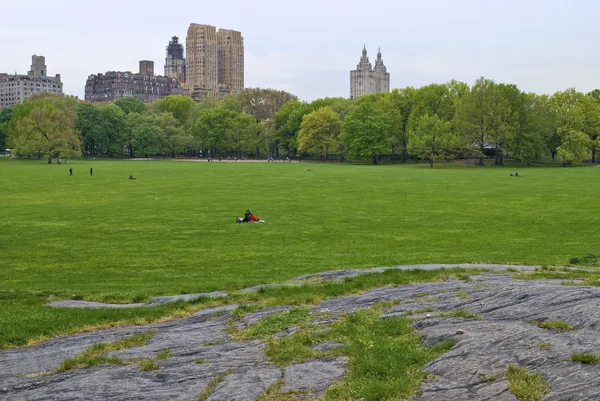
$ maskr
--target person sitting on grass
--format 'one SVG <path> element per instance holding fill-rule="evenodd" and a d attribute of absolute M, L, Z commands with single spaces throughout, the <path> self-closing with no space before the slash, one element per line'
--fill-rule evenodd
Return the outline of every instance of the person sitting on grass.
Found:
<path fill-rule="evenodd" d="M 251 211 L 247 210 L 243 219 L 241 218 L 237 218 L 236 221 L 238 223 L 257 223 L 264 222 L 256 216 Z"/>
<path fill-rule="evenodd" d="M 136 178 L 132 175 L 130 175 L 128 179 L 131 180 L 135 180 Z"/>

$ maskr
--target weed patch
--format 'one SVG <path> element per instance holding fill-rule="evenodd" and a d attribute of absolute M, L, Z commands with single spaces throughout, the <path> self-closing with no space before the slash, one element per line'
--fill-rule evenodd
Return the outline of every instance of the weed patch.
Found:
<path fill-rule="evenodd" d="M 464 309 L 457 309 L 447 312 L 441 314 L 442 317 L 454 317 L 461 318 L 478 320 L 482 320 L 481 316 L 475 313 L 473 313 Z"/>
<path fill-rule="evenodd" d="M 541 322 L 533 321 L 528 321 L 527 323 L 533 324 L 541 328 L 552 330 L 556 332 L 563 332 L 572 331 L 577 329 L 577 327 L 572 326 L 568 323 L 560 320 L 550 320 Z"/>
<path fill-rule="evenodd" d="M 527 368 L 521 368 L 511 365 L 508 368 L 507 375 L 509 383 L 509 390 L 516 396 L 519 401 L 538 401 L 540 400 L 551 391 L 551 387 L 542 376 L 536 373 L 530 373 Z"/>
<path fill-rule="evenodd" d="M 600 355 L 596 354 L 575 353 L 571 355 L 570 361 L 575 362 L 577 362 L 585 364 L 600 364 Z"/>

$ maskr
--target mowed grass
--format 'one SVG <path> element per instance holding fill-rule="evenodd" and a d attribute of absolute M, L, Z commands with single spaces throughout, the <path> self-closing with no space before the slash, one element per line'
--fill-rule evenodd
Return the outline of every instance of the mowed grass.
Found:
<path fill-rule="evenodd" d="M 167 311 L 59 311 L 38 308 L 48 296 L 105 301 L 145 301 L 150 296 L 237 289 L 261 283 L 278 282 L 302 274 L 342 268 L 355 268 L 417 263 L 489 262 L 561 265 L 574 256 L 598 252 L 599 236 L 597 210 L 600 197 L 600 168 L 518 168 L 523 177 L 509 178 L 510 168 L 483 168 L 441 165 L 432 170 L 424 165 L 369 166 L 365 165 L 257 163 L 193 163 L 189 162 L 80 160 L 61 165 L 48 165 L 43 161 L 2 159 L 0 163 L 0 202 L 2 213 L 0 227 L 0 289 L 16 292 L 0 292 L 0 328 L 22 323 L 35 314 L 64 317 L 66 327 L 137 317 L 151 318 Z M 249 208 L 268 223 L 262 224 L 235 224 L 234 220 Z M 0 331 L 0 347 L 22 343 L 23 328 L 15 328 L 9 341 Z M 70 166 L 75 170 L 71 178 L 67 172 Z M 126 179 L 132 173 L 136 181 Z"/>

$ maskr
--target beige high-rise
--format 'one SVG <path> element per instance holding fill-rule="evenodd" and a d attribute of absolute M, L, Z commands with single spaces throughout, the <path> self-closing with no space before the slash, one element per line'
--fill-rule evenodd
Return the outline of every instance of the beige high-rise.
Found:
<path fill-rule="evenodd" d="M 217 34 L 218 52 L 218 78 L 219 84 L 223 86 L 229 93 L 240 93 L 244 88 L 244 48 L 243 39 L 241 32 L 232 30 L 220 29 Z"/>
<path fill-rule="evenodd" d="M 244 47 L 241 32 L 224 29 L 217 31 L 214 26 L 191 23 L 189 27 L 186 40 L 186 80 L 184 93 L 197 101 L 209 96 L 221 97 L 226 94 L 241 92 L 244 88 Z"/>
<path fill-rule="evenodd" d="M 203 25 L 192 23 L 189 27 L 186 39 L 186 82 L 184 87 L 187 94 L 195 98 L 199 97 L 202 98 L 207 94 L 213 94 L 218 93 L 218 57 L 217 36 L 216 27 L 208 25 Z"/>

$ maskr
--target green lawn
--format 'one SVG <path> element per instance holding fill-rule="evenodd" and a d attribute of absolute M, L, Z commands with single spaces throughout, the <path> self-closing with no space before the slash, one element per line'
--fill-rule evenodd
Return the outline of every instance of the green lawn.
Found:
<path fill-rule="evenodd" d="M 55 333 L 54 329 L 38 330 L 32 316 L 43 315 L 46 320 L 64 321 L 64 329 L 139 316 L 150 317 L 167 311 L 57 311 L 39 307 L 48 296 L 96 300 L 137 301 L 158 295 L 237 289 L 265 282 L 278 282 L 301 274 L 341 268 L 354 268 L 416 263 L 492 262 L 559 265 L 568 263 L 571 257 L 600 252 L 600 234 L 597 211 L 600 197 L 600 168 L 518 168 L 523 177 L 510 178 L 510 168 L 484 168 L 441 165 L 431 170 L 425 165 L 389 166 L 322 164 L 242 163 L 201 163 L 162 161 L 119 161 L 93 160 L 69 161 L 67 165 L 48 165 L 43 161 L 0 159 L 0 164 L 0 203 L 2 210 L 0 229 L 0 290 L 15 290 L 0 293 L 0 347 L 23 343 L 25 339 Z M 264 224 L 235 224 L 235 218 L 249 208 L 268 223 Z M 2 327 L 15 326 L 10 336 Z M 71 178 L 67 172 L 70 166 L 75 170 Z M 132 173 L 136 181 L 126 179 Z"/>

